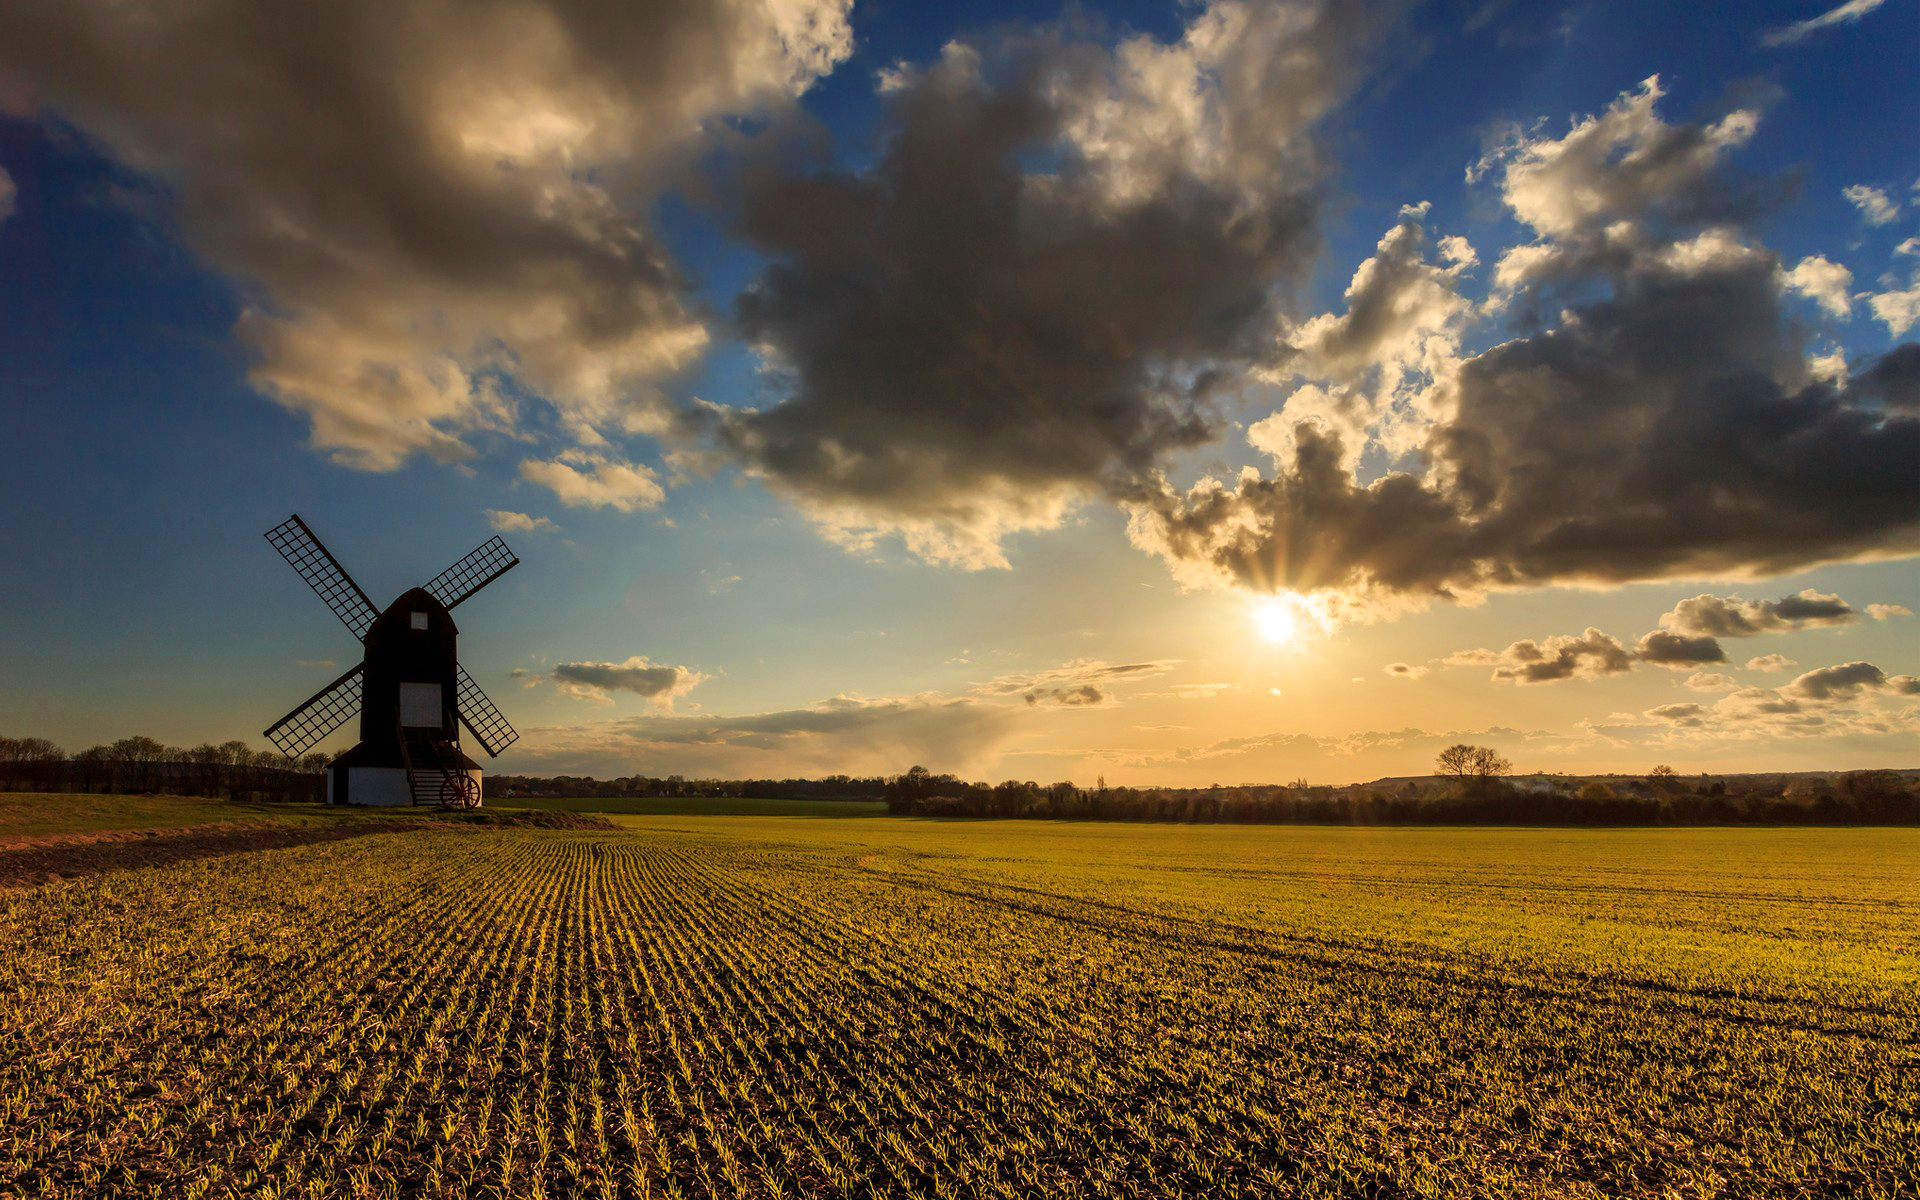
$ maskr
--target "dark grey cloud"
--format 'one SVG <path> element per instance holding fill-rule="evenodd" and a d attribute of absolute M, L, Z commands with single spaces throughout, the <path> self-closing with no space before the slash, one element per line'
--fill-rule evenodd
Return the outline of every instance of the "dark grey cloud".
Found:
<path fill-rule="evenodd" d="M 611 702 L 611 693 L 625 693 L 642 697 L 661 707 L 670 707 L 675 699 L 691 691 L 711 676 L 684 666 L 651 663 L 645 656 L 634 656 L 623 662 L 582 662 L 560 663 L 544 674 L 516 669 L 513 676 L 527 681 L 529 686 L 547 678 L 562 691 L 575 697 L 605 703 Z"/>
<path fill-rule="evenodd" d="M 1046 705 L 1064 707 L 1097 707 L 1110 703 L 1111 695 L 1092 685 L 1081 685 L 1076 687 L 1035 688 L 1022 694 L 1023 699 L 1030 706 Z"/>
<path fill-rule="evenodd" d="M 1853 384 L 1824 381 L 1808 367 L 1807 324 L 1797 316 L 1779 259 L 1743 232 L 1750 191 L 1726 181 L 1719 159 L 1751 133 L 1757 118 L 1740 112 L 1710 127 L 1669 127 L 1652 111 L 1659 92 L 1649 86 L 1560 139 L 1523 139 L 1497 160 L 1503 198 L 1540 236 L 1500 257 L 1491 308 L 1512 325 L 1512 336 L 1486 352 L 1437 369 L 1420 405 L 1428 422 L 1408 463 L 1364 481 L 1354 434 L 1320 419 L 1301 419 L 1275 446 L 1273 470 L 1180 491 L 1166 484 L 1131 501 L 1130 537 L 1190 582 L 1339 593 L 1401 603 L 1507 587 L 1713 575 L 1766 575 L 1830 561 L 1920 552 L 1920 421 L 1887 404 L 1888 379 L 1905 364 L 1904 351 L 1860 369 Z"/>
<path fill-rule="evenodd" d="M 1728 658 L 1717 640 L 1710 636 L 1685 636 L 1665 630 L 1656 630 L 1643 635 L 1636 646 L 1634 656 L 1641 661 L 1674 669 L 1689 668 L 1707 664 L 1725 662 Z"/>
<path fill-rule="evenodd" d="M 1889 412 L 1920 413 L 1920 343 L 1909 342 L 1898 345 L 1881 356 L 1855 378 L 1854 386 L 1863 399 L 1879 404 Z"/>
<path fill-rule="evenodd" d="M 713 118 L 775 109 L 851 51 L 846 0 L 671 0 L 642 4 L 548 0 L 341 0 L 321 5 L 258 4 L 243 0 L 127 5 L 111 0 L 65 0 L 0 7 L 0 66 L 14 82 L 6 96 L 70 123 L 159 187 L 186 243 L 239 285 L 247 301 L 236 332 L 254 354 L 254 385 L 311 422 L 315 444 L 358 466 L 389 469 L 414 452 L 462 458 L 468 433 L 516 423 L 502 379 L 553 403 L 557 422 L 577 433 L 630 430 L 649 421 L 648 382 L 690 361 L 707 338 L 660 243 L 643 221 L 661 176 Z"/>
<path fill-rule="evenodd" d="M 1353 82 L 1374 6 L 1291 1 L 1256 5 L 1221 0 L 1197 12 L 1183 39 L 1165 44 L 1140 36 L 1113 48 L 1054 32 L 1013 35 L 984 46 L 951 43 L 936 63 L 889 74 L 885 146 L 871 166 L 856 171 L 772 158 L 745 172 L 736 232 L 773 262 L 736 301 L 739 330 L 776 367 L 776 401 L 763 408 L 702 408 L 689 419 L 725 452 L 856 546 L 893 532 L 924 557 L 969 566 L 1000 564 L 1002 534 L 1054 525 L 1077 498 L 1131 484 L 1174 452 L 1215 437 L 1214 390 L 1267 355 L 1281 301 L 1312 265 L 1322 174 L 1309 130 Z"/>

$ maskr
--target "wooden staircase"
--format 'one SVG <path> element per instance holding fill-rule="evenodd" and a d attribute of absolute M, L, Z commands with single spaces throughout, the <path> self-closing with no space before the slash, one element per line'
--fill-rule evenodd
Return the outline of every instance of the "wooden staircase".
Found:
<path fill-rule="evenodd" d="M 463 772 L 457 750 L 432 729 L 401 727 L 400 732 L 400 745 L 412 803 L 416 806 L 441 804 L 448 779 Z"/>

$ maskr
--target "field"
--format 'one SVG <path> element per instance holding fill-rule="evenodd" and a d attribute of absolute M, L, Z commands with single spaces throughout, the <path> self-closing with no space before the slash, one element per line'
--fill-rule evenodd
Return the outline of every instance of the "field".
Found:
<path fill-rule="evenodd" d="M 178 829 L 217 823 L 319 824 L 338 820 L 347 814 L 312 805 L 234 803 L 226 800 L 164 795 L 105 795 L 62 793 L 0 793 L 0 841 L 18 838 L 139 830 Z"/>
<path fill-rule="evenodd" d="M 191 862 L 0 893 L 0 1195 L 733 1196 L 1910 1195 L 1920 1156 L 1920 830 L 1347 830 L 622 815 L 614 832 L 430 828 Z"/>
<path fill-rule="evenodd" d="M 768 798 L 710 797 L 662 798 L 608 797 L 517 797 L 509 798 L 489 797 L 489 807 L 589 813 L 666 816 L 702 815 L 729 816 L 861 817 L 885 815 L 886 807 L 883 801 L 851 800 L 807 800 Z"/>

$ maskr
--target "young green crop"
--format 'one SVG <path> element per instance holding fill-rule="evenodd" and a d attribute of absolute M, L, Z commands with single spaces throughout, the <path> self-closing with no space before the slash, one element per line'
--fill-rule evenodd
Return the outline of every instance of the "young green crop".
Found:
<path fill-rule="evenodd" d="M 1911 831 L 1377 831 L 650 817 L 621 832 L 423 830 L 112 875 L 0 896 L 0 1169 L 0 1193 L 27 1196 L 1095 1196 L 1900 1194 L 1920 1172 L 1919 838 Z"/>

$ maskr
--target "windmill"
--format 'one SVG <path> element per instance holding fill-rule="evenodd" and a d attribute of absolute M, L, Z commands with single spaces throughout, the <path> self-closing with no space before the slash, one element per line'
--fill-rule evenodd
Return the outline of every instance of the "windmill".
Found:
<path fill-rule="evenodd" d="M 427 583 L 405 592 L 380 611 L 297 514 L 265 534 L 267 539 L 363 645 L 363 660 L 266 730 L 264 735 L 291 759 L 305 753 L 359 712 L 360 742 L 327 765 L 327 802 L 378 805 L 437 803 L 445 807 L 479 807 L 481 768 L 460 749 L 459 727 L 463 725 L 489 757 L 496 757 L 519 736 L 458 661 L 456 649 L 457 629 L 450 612 L 519 562 L 500 537 L 493 537 Z"/>

